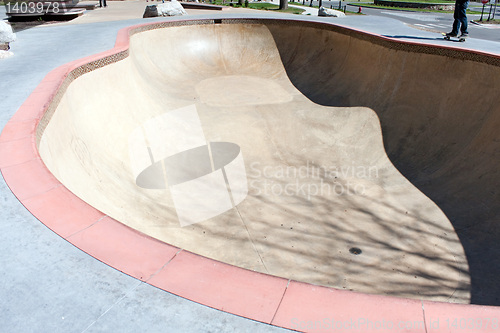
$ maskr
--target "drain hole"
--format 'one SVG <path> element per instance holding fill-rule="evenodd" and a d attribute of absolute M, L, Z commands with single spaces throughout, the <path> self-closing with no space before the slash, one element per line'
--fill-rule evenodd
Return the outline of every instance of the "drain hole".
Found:
<path fill-rule="evenodd" d="M 222 20 L 220 19 L 214 19 L 214 24 L 221 24 L 222 22 Z"/>
<path fill-rule="evenodd" d="M 349 251 L 351 254 L 358 255 L 362 253 L 362 250 L 361 249 L 356 247 L 353 247 L 349 249 Z"/>

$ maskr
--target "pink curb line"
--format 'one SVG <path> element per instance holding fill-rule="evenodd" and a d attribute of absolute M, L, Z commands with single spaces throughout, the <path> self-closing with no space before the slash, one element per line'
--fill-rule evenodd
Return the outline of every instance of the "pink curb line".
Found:
<path fill-rule="evenodd" d="M 40 221 L 63 238 L 95 258 L 124 273 L 164 290 L 210 307 L 265 323 L 299 331 L 310 332 L 352 331 L 367 332 L 395 331 L 400 332 L 500 332 L 500 307 L 452 304 L 365 294 L 317 286 L 250 271 L 200 256 L 159 241 L 128 227 L 90 206 L 72 193 L 52 175 L 41 160 L 36 144 L 38 127 L 48 109 L 70 76 L 82 67 L 124 52 L 128 56 L 130 36 L 136 32 L 165 26 L 164 22 L 137 25 L 119 30 L 114 49 L 68 63 L 50 72 L 28 98 L 7 124 L 0 135 L 0 170 L 8 186 L 23 205 Z M 326 23 L 306 23 L 320 27 L 336 27 L 362 38 L 371 38 L 380 42 L 422 47 L 421 44 L 396 41 L 386 37 Z M 423 47 L 455 52 L 465 52 L 473 56 L 487 57 L 497 62 L 500 56 L 443 46 L 427 46 Z M 166 24 L 195 24 L 201 21 L 179 20 Z M 259 19 L 255 21 L 282 22 L 286 20 Z"/>

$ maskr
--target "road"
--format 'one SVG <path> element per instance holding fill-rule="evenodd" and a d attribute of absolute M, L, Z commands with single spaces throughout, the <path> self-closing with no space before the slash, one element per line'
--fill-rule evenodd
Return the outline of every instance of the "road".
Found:
<path fill-rule="evenodd" d="M 453 20 L 453 14 L 449 13 L 429 13 L 371 8 L 362 7 L 362 13 L 366 15 L 389 17 L 403 22 L 417 29 L 435 32 L 447 32 L 451 31 Z M 476 38 L 500 42 L 500 25 L 478 25 L 471 23 L 469 25 L 469 32 L 471 37 Z M 337 9 L 339 6 L 339 1 L 321 1 L 324 7 Z M 349 2 L 352 4 L 347 6 L 347 10 L 355 12 L 358 9 L 354 2 Z M 480 3 L 474 3 L 469 6 L 473 8 L 477 11 L 481 11 L 482 7 Z M 468 14 L 469 20 L 479 21 L 480 15 L 476 15 Z M 489 7 L 486 5 L 484 19 L 488 18 Z M 500 18 L 500 6 L 497 6 L 496 17 Z M 313 1 L 314 6 L 319 5 L 319 1 Z M 343 0 L 341 6 L 343 6 L 347 3 Z M 310 4 L 310 1 L 305 1 L 305 5 Z"/>

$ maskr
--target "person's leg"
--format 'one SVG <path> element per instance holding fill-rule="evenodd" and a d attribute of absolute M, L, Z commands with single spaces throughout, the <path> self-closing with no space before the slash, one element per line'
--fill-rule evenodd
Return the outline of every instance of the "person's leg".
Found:
<path fill-rule="evenodd" d="M 460 17 L 460 5 L 457 0 L 457 2 L 455 4 L 454 16 L 454 20 L 451 33 L 447 34 L 450 35 L 454 36 L 458 35 L 459 30 L 461 22 Z"/>
<path fill-rule="evenodd" d="M 460 30 L 463 36 L 468 34 L 468 22 L 467 18 L 466 11 L 468 7 L 468 1 L 465 1 L 460 7 L 460 13 L 459 11 L 460 16 L 461 28 Z"/>

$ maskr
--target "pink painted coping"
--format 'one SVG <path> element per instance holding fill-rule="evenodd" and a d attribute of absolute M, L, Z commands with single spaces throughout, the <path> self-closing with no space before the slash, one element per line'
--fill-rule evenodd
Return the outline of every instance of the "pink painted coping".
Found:
<path fill-rule="evenodd" d="M 108 51 L 68 63 L 50 72 L 6 125 L 0 137 L 0 170 L 13 193 L 32 214 L 50 229 L 91 256 L 124 273 L 164 290 L 210 307 L 265 323 L 299 331 L 312 332 L 345 331 L 375 332 L 388 331 L 421 332 L 450 332 L 455 331 L 480 332 L 500 332 L 500 307 L 453 304 L 357 293 L 313 285 L 250 271 L 200 256 L 154 239 L 126 226 L 92 207 L 73 194 L 51 174 L 42 161 L 36 146 L 36 129 L 42 117 L 64 80 L 72 70 L 96 60 L 127 50 L 132 30 L 154 24 L 135 25 L 120 30 L 114 48 Z M 353 29 L 349 30 L 383 40 L 394 41 L 389 38 Z M 444 49 L 460 50 L 452 47 L 439 47 Z"/>

